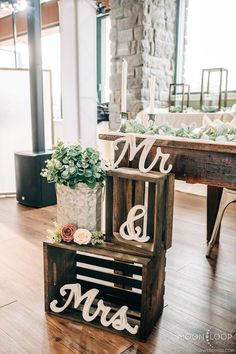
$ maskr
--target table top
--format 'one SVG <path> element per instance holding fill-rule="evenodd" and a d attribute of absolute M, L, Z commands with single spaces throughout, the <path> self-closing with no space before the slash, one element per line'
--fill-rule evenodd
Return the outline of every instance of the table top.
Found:
<path fill-rule="evenodd" d="M 156 139 L 148 155 L 148 163 L 151 163 L 156 154 L 156 148 L 161 147 L 163 153 L 169 154 L 168 163 L 173 165 L 171 172 L 175 174 L 175 179 L 183 180 L 189 183 L 198 183 L 216 187 L 224 187 L 232 189 L 236 189 L 236 143 L 222 143 L 209 141 L 163 136 L 155 136 Z M 113 132 L 103 134 L 99 134 L 100 139 L 108 141 L 113 141 L 128 134 L 125 133 Z M 154 135 L 138 134 L 131 134 L 136 136 L 138 143 L 150 136 L 154 137 Z M 131 165 L 137 164 L 138 155 L 134 160 Z M 159 164 L 157 164 L 153 170 L 159 170 Z"/>
<path fill-rule="evenodd" d="M 212 152 L 220 152 L 225 153 L 236 154 L 236 142 L 218 142 L 206 140 L 194 139 L 183 138 L 179 137 L 167 136 L 154 135 L 142 134 L 129 133 L 111 132 L 107 132 L 109 133 L 99 134 L 99 139 L 109 141 L 113 141 L 128 134 L 136 136 L 138 142 L 143 140 L 148 137 L 156 137 L 156 141 L 154 142 L 153 146 L 166 147 L 193 150 L 198 150 Z"/>

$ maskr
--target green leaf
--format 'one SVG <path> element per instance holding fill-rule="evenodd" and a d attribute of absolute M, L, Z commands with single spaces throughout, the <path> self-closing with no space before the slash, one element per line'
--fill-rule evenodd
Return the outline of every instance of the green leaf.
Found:
<path fill-rule="evenodd" d="M 84 173 L 85 177 L 91 177 L 93 175 L 91 170 L 88 169 L 84 171 L 86 172 Z"/>
<path fill-rule="evenodd" d="M 70 175 L 74 175 L 76 172 L 76 168 L 74 167 L 70 167 L 69 169 L 69 173 Z"/>

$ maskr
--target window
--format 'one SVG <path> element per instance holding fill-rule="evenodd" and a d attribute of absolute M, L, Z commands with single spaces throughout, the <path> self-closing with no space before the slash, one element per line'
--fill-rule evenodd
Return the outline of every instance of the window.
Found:
<path fill-rule="evenodd" d="M 110 15 L 97 16 L 97 94 L 99 103 L 104 103 L 109 102 L 109 98 L 110 92 L 109 88 L 110 66 L 110 42 L 109 37 L 111 24 L 110 23 Z"/>
<path fill-rule="evenodd" d="M 60 71 L 60 39 L 59 26 L 48 29 L 42 31 L 41 45 L 42 49 L 42 57 L 43 69 L 47 70 L 47 69 L 51 70 L 52 76 L 53 111 L 53 115 L 54 119 L 61 119 L 61 94 Z M 14 46 L 11 39 L 7 41 L 0 43 L 0 67 L 16 68 L 15 67 Z M 28 44 L 27 35 L 17 37 L 16 50 L 17 56 L 18 68 L 29 68 L 29 59 Z"/>
<path fill-rule="evenodd" d="M 0 45 L 0 67 L 6 67 L 10 68 L 15 67 L 15 59 L 14 48 L 10 47 L 6 45 Z M 18 59 L 19 61 L 19 53 L 17 53 Z"/>
<path fill-rule="evenodd" d="M 189 0 L 186 12 L 181 11 L 181 7 L 186 0 L 180 0 L 180 17 L 179 26 L 184 24 L 186 18 L 185 29 L 185 38 L 182 53 L 179 53 L 183 59 L 179 58 L 178 63 L 183 68 L 182 77 L 184 82 L 190 84 L 191 92 L 199 92 L 201 88 L 201 73 L 203 68 L 213 68 L 222 67 L 229 70 L 228 90 L 236 90 L 236 61 L 235 38 L 235 24 L 236 0 Z M 183 38 L 179 40 L 179 48 L 183 42 Z M 177 66 L 177 73 L 181 72 L 181 68 Z M 179 36 L 181 32 L 179 28 Z"/>

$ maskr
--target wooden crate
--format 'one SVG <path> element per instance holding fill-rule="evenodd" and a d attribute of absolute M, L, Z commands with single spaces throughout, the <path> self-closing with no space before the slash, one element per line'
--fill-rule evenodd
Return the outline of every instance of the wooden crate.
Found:
<path fill-rule="evenodd" d="M 106 189 L 106 233 L 107 241 L 123 245 L 123 252 L 138 254 L 142 255 L 145 254 L 151 257 L 156 255 L 163 246 L 166 250 L 171 247 L 172 237 L 173 210 L 174 196 L 174 174 L 163 174 L 156 172 L 142 173 L 136 169 L 128 168 L 119 168 L 107 172 Z M 122 238 L 119 233 L 120 227 L 127 219 L 127 216 L 132 207 L 136 205 L 143 205 L 145 202 L 145 189 L 148 197 L 147 204 L 148 215 L 147 233 L 150 237 L 149 241 L 145 243 L 130 240 L 128 241 Z M 139 226 L 143 228 L 143 219 L 140 219 L 135 222 L 135 227 Z"/>
<path fill-rule="evenodd" d="M 165 248 L 160 248 L 156 257 L 144 257 L 122 253 L 122 246 L 105 242 L 105 244 L 97 246 L 79 246 L 73 243 L 69 244 L 61 243 L 53 244 L 44 242 L 44 261 L 45 283 L 45 312 L 105 329 L 109 331 L 128 336 L 142 341 L 146 340 L 154 325 L 163 310 L 163 304 L 165 269 Z M 113 314 L 123 306 L 128 306 L 127 318 L 129 325 L 133 326 L 138 325 L 138 333 L 132 334 L 125 329 L 121 331 L 113 328 L 112 326 L 105 327 L 100 323 L 101 319 L 101 312 L 93 321 L 89 322 L 85 321 L 82 315 L 82 311 L 84 307 L 84 301 L 78 308 L 73 307 L 76 302 L 75 297 L 68 307 L 61 312 L 55 313 L 50 306 L 53 300 L 58 300 L 58 306 L 62 306 L 67 302 L 70 290 L 61 295 L 60 290 L 65 284 L 75 284 L 80 283 L 82 290 L 82 294 L 94 288 L 99 291 L 90 309 L 90 314 L 94 313 L 98 305 L 98 301 L 102 299 L 105 305 L 110 307 L 111 311 L 108 316 L 112 313 Z"/>

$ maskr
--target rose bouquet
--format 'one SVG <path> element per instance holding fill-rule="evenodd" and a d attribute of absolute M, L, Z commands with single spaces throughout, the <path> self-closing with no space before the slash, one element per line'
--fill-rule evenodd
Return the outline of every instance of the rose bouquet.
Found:
<path fill-rule="evenodd" d="M 101 231 L 90 231 L 86 229 L 80 228 L 73 224 L 66 224 L 62 226 L 55 224 L 55 229 L 53 230 L 48 230 L 48 237 L 51 242 L 64 242 L 69 243 L 73 242 L 79 245 L 85 245 L 90 244 L 94 245 L 103 243 L 104 239 L 103 235 Z"/>

